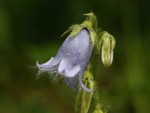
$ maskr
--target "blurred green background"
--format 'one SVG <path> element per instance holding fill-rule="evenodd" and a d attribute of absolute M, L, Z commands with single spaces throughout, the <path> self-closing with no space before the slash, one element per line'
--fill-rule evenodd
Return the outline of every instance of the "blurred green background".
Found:
<path fill-rule="evenodd" d="M 100 65 L 99 74 L 96 80 L 97 80 L 99 87 L 101 104 L 102 102 L 105 107 L 111 106 L 109 109 L 109 113 L 150 113 L 150 62 L 149 58 L 150 52 L 149 50 L 150 46 L 150 14 L 149 16 L 150 9 L 148 0 L 74 0 L 1 0 L 0 3 L 0 113 L 74 113 L 74 100 L 76 92 L 73 91 L 64 84 L 52 83 L 48 77 L 43 77 L 39 79 L 36 79 L 37 70 L 32 69 L 38 59 L 42 63 L 48 60 L 51 56 L 55 56 L 61 44 L 65 38 L 60 38 L 60 36 L 70 25 L 82 22 L 85 18 L 82 14 L 92 11 L 96 14 L 99 22 L 99 26 L 104 30 L 106 30 L 113 35 L 117 41 L 114 56 L 114 61 L 112 65 L 109 69 L 104 68 L 104 66 Z M 98 59 L 100 64 L 102 62 Z"/>

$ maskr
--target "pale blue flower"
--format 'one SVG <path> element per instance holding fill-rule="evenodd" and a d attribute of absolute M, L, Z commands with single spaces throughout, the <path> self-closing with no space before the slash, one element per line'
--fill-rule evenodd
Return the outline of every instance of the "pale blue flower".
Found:
<path fill-rule="evenodd" d="M 83 88 L 87 91 L 92 91 L 88 88 L 86 88 L 82 82 L 82 77 L 85 69 L 88 63 L 91 56 L 93 50 L 93 46 L 94 46 L 91 40 L 89 33 L 86 29 L 82 29 L 75 37 L 71 37 L 69 36 L 67 37 L 62 45 L 59 50 L 56 56 L 55 57 L 51 57 L 49 61 L 43 64 L 39 64 L 37 60 L 37 62 L 36 64 L 39 70 L 39 71 L 44 72 L 50 72 L 54 71 L 60 74 L 60 76 L 62 76 L 64 77 L 67 84 L 72 84 L 69 82 L 71 79 L 78 78 L 77 81 L 82 87 Z"/>

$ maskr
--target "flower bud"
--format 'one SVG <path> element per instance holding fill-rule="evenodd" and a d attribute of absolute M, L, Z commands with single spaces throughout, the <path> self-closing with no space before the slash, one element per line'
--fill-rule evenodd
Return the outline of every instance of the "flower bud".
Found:
<path fill-rule="evenodd" d="M 112 63 L 113 59 L 113 50 L 115 46 L 115 40 L 113 36 L 108 33 L 109 32 L 104 31 L 101 36 L 102 40 L 102 50 L 101 48 L 102 56 L 102 61 L 104 65 L 104 66 L 108 68 Z"/>
<path fill-rule="evenodd" d="M 93 80 L 93 76 L 91 72 L 87 71 L 84 71 L 82 79 L 83 83 L 85 86 L 86 87 L 87 87 L 92 90 L 91 92 L 85 91 L 87 90 L 82 90 L 77 93 L 77 95 L 75 109 L 77 113 L 88 113 L 88 111 L 90 107 L 90 105 L 94 92 L 93 93 L 95 86 L 95 81 Z"/>

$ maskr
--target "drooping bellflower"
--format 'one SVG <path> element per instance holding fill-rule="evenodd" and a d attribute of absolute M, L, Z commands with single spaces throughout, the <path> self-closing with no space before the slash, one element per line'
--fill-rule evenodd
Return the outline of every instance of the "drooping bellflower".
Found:
<path fill-rule="evenodd" d="M 94 46 L 99 53 L 101 50 L 102 61 L 105 66 L 108 67 L 112 64 L 113 58 L 113 50 L 115 46 L 115 41 L 114 37 L 107 32 L 102 32 L 102 30 L 97 28 L 97 20 L 94 14 L 93 13 L 83 14 L 88 17 L 86 19 L 82 24 L 76 24 L 70 27 L 67 31 L 62 34 L 62 36 L 70 31 L 70 35 L 66 38 L 55 57 L 51 57 L 50 60 L 43 64 L 39 64 L 37 60 L 36 66 L 39 70 L 39 72 L 55 72 L 57 73 L 64 78 L 66 83 L 71 87 L 73 88 L 79 83 L 80 86 L 84 89 L 89 92 L 93 91 L 85 86 L 82 81 L 82 75 L 83 77 L 85 71 L 90 71 L 86 68 L 92 53 L 93 49 Z M 75 78 L 75 82 L 71 82 L 74 80 Z"/>
<path fill-rule="evenodd" d="M 59 50 L 56 56 L 55 57 L 51 57 L 49 61 L 43 64 L 39 64 L 37 60 L 37 62 L 36 64 L 39 70 L 39 71 L 44 72 L 49 72 L 54 71 L 58 73 L 59 73 L 59 75 L 64 77 L 66 80 L 67 84 L 71 84 L 67 82 L 69 82 L 69 78 L 70 80 L 73 79 L 75 77 L 77 77 L 80 85 L 87 91 L 91 91 L 90 89 L 86 88 L 82 82 L 82 76 L 87 65 L 91 56 L 93 50 L 93 46 L 94 46 L 92 42 L 90 37 L 89 32 L 88 30 L 83 28 L 75 37 L 71 37 L 70 35 L 66 38 Z"/>

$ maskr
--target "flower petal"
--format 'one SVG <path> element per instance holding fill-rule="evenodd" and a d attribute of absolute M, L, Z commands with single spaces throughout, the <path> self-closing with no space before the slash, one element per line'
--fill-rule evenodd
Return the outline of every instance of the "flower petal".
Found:
<path fill-rule="evenodd" d="M 58 70 L 59 73 L 62 73 L 64 71 L 68 64 L 68 62 L 64 60 L 62 60 L 59 65 Z"/>
<path fill-rule="evenodd" d="M 66 68 L 65 72 L 68 77 L 74 77 L 81 69 L 79 65 L 76 66 L 72 69 L 71 70 L 67 69 Z"/>
<path fill-rule="evenodd" d="M 41 64 L 39 64 L 37 60 L 36 65 L 40 71 L 50 71 L 55 69 L 57 64 L 61 61 L 57 58 L 53 58 L 53 56 L 48 62 Z"/>
<path fill-rule="evenodd" d="M 51 57 L 49 61 L 40 65 L 40 63 L 39 65 L 37 61 L 37 66 L 40 66 L 38 67 L 43 66 L 47 66 L 51 64 L 54 59 L 54 57 Z"/>

